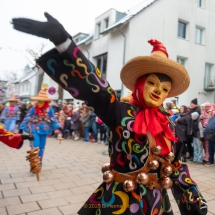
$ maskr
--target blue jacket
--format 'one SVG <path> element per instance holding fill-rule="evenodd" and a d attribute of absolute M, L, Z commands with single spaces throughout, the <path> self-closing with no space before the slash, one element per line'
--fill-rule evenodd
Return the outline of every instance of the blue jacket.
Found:
<path fill-rule="evenodd" d="M 208 131 L 210 130 L 211 131 L 215 131 L 215 116 L 212 116 L 209 121 L 204 131 L 204 137 L 206 137 Z"/>
<path fill-rule="evenodd" d="M 45 120 L 43 117 L 40 122 L 34 122 L 34 121 L 39 119 L 38 115 L 35 115 L 35 109 L 36 108 L 32 107 L 20 125 L 19 129 L 21 129 L 28 133 L 29 133 L 29 130 L 28 125 L 30 125 L 31 131 L 32 133 L 36 132 L 39 134 L 44 135 L 48 135 L 52 133 L 52 131 L 57 129 L 60 128 L 60 123 L 59 125 L 58 121 L 54 115 L 54 111 L 52 107 L 47 108 L 46 110 L 47 118 L 50 122 L 45 121 Z"/>
<path fill-rule="evenodd" d="M 10 112 L 9 111 L 9 107 L 7 106 L 5 107 L 1 115 L 1 119 L 5 119 L 3 120 L 8 119 L 12 119 L 19 120 L 20 119 L 19 112 L 19 107 L 16 105 L 14 108 L 14 116 L 9 116 Z"/>

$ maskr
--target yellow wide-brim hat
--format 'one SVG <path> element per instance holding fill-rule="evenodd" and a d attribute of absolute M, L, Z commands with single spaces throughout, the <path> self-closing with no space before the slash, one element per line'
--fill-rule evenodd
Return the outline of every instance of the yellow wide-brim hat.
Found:
<path fill-rule="evenodd" d="M 42 88 L 38 94 L 37 97 L 31 97 L 31 100 L 36 101 L 50 101 L 54 99 L 48 97 L 47 94 L 46 90 L 47 92 L 47 88 Z"/>
<path fill-rule="evenodd" d="M 16 96 L 17 95 L 12 95 L 12 97 L 6 101 L 13 102 L 17 102 L 18 100 Z"/>
<path fill-rule="evenodd" d="M 172 86 L 170 91 L 167 97 L 174 97 L 181 94 L 186 91 L 189 86 L 190 82 L 190 78 L 187 71 L 185 67 L 176 62 L 172 60 L 168 59 L 168 54 L 165 48 L 162 43 L 156 40 L 149 40 L 148 42 L 154 47 L 152 51 L 151 56 L 141 56 L 135 57 L 128 61 L 123 67 L 121 71 L 120 77 L 123 83 L 129 90 L 133 91 L 136 83 L 139 78 L 145 75 L 155 73 L 159 73 L 164 74 L 170 77 L 172 81 Z"/>

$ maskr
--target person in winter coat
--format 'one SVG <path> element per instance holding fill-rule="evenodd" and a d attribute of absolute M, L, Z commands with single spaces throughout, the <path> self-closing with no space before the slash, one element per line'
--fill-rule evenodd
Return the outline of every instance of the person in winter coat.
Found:
<path fill-rule="evenodd" d="M 209 121 L 211 117 L 215 115 L 215 112 L 213 106 L 212 107 L 211 103 L 207 102 L 204 105 L 204 109 L 202 111 L 200 118 L 204 129 L 206 128 Z M 203 162 L 208 163 L 209 161 L 209 141 L 204 138 L 203 143 L 204 152 L 205 156 L 203 160 Z"/>
<path fill-rule="evenodd" d="M 170 115 L 171 116 L 175 115 L 174 114 L 172 110 L 171 103 L 169 103 L 169 102 L 165 104 L 165 108 L 166 110 Z"/>
<path fill-rule="evenodd" d="M 50 106 L 53 108 L 54 112 L 55 113 L 59 113 L 60 109 L 58 105 L 55 101 L 51 101 Z"/>
<path fill-rule="evenodd" d="M 70 137 L 71 135 L 71 131 L 72 133 L 71 128 L 71 118 L 72 117 L 68 116 L 65 121 L 63 131 L 65 135 L 64 136 L 65 139 Z"/>
<path fill-rule="evenodd" d="M 79 140 L 80 132 L 79 134 L 80 119 L 80 112 L 81 110 L 77 107 L 75 108 L 74 108 L 72 117 L 71 118 L 71 128 L 70 126 L 71 132 L 74 132 L 74 140 L 77 140 L 75 141 Z"/>
<path fill-rule="evenodd" d="M 91 113 L 89 108 L 87 106 L 83 113 L 82 124 L 83 122 L 84 132 L 84 140 L 85 142 L 89 142 L 89 133 L 91 125 Z"/>
<path fill-rule="evenodd" d="M 203 132 L 203 127 L 199 117 L 199 113 L 197 112 L 193 112 L 192 114 L 191 112 L 192 123 L 193 141 L 194 149 L 194 153 L 193 162 L 201 164 L 203 163 L 203 147 L 202 143 L 204 135 Z"/>
<path fill-rule="evenodd" d="M 200 115 L 199 116 L 201 115 L 201 110 L 199 106 L 198 105 L 198 101 L 196 97 L 195 99 L 191 100 L 190 105 L 190 113 L 196 112 Z"/>
<path fill-rule="evenodd" d="M 62 109 L 59 113 L 58 118 L 58 122 L 61 128 L 60 130 L 58 129 L 56 129 L 54 133 L 57 134 L 57 139 L 62 138 L 64 135 L 63 129 L 64 127 L 65 119 L 65 115 L 63 110 Z"/>
<path fill-rule="evenodd" d="M 186 145 L 188 137 L 191 136 L 192 131 L 192 127 L 191 122 L 192 122 L 191 117 L 188 113 L 187 107 L 183 105 L 182 107 L 181 105 L 180 111 L 179 118 L 176 119 L 176 136 L 178 137 L 178 141 L 176 144 L 177 147 L 179 143 L 183 145 L 183 147 L 179 147 L 181 151 L 182 157 L 182 161 L 185 162 L 186 162 L 186 151 L 187 153 Z"/>
<path fill-rule="evenodd" d="M 177 139 L 174 135 L 174 123 L 169 119 L 169 115 L 163 107 L 164 100 L 181 94 L 189 87 L 190 79 L 186 68 L 174 61 L 169 59 L 167 50 L 161 42 L 154 39 L 147 41 L 154 47 L 150 56 L 138 56 L 131 59 L 123 66 L 120 75 L 122 82 L 132 92 L 132 101 L 128 104 L 118 101 L 114 91 L 96 66 L 86 58 L 69 34 L 59 22 L 49 14 L 45 13 L 47 21 L 43 22 L 22 18 L 13 19 L 14 28 L 20 31 L 49 39 L 55 44 L 56 48 L 48 52 L 38 59 L 37 62 L 49 76 L 66 90 L 76 99 L 86 101 L 88 105 L 93 107 L 97 116 L 111 129 L 112 133 L 110 148 L 110 162 L 102 167 L 103 175 L 103 181 L 92 194 L 77 213 L 81 215 L 109 215 L 113 214 L 124 215 L 156 215 L 160 214 L 167 215 L 173 215 L 167 189 L 171 189 L 181 214 L 188 215 L 207 215 L 207 204 L 198 187 L 189 174 L 188 166 L 180 161 L 180 155 L 174 146 Z"/>
<path fill-rule="evenodd" d="M 22 122 L 26 115 L 28 111 L 27 106 L 24 102 L 20 108 L 20 113 L 21 111 L 20 116 L 20 124 Z"/>
<path fill-rule="evenodd" d="M 205 139 L 206 141 L 206 138 L 209 143 L 209 161 L 204 164 L 204 166 L 209 167 L 214 166 L 214 161 L 215 145 L 215 116 L 212 116 L 208 122 L 208 123 L 205 129 L 204 134 Z M 208 137 L 208 135 L 210 132 L 210 137 Z"/>
<path fill-rule="evenodd" d="M 96 120 L 96 115 L 92 110 L 91 115 L 91 123 L 93 134 L 94 139 L 90 140 L 93 142 L 97 142 L 98 134 L 98 128 Z"/>

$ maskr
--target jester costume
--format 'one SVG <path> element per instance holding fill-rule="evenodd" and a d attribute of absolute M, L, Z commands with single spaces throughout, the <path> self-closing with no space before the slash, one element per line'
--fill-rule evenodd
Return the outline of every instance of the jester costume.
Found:
<path fill-rule="evenodd" d="M 40 67 L 55 81 L 71 94 L 74 98 L 86 101 L 88 105 L 93 107 L 96 114 L 112 130 L 112 138 L 109 145 L 110 163 L 103 166 L 103 181 L 77 213 L 81 215 L 106 215 L 117 214 L 130 215 L 134 214 L 139 215 L 173 215 L 167 191 L 170 187 L 182 215 L 203 215 L 207 213 L 207 205 L 196 184 L 191 178 L 186 164 L 182 164 L 180 160 L 180 146 L 176 145 L 177 140 L 174 135 L 174 125 L 168 114 L 161 105 L 165 98 L 177 95 L 185 91 L 189 85 L 189 77 L 185 68 L 175 62 L 168 59 L 168 54 L 165 48 L 159 41 L 153 40 L 149 41 L 153 48 L 152 55 L 134 58 L 125 64 L 121 72 L 121 79 L 125 86 L 133 91 L 131 102 L 123 103 L 117 100 L 114 91 L 102 76 L 98 68 L 93 65 L 84 55 L 60 23 L 46 12 L 47 22 L 40 22 L 23 18 L 13 19 L 14 29 L 49 39 L 55 44 L 57 49 L 52 50 L 43 55 L 37 62 Z"/>
<path fill-rule="evenodd" d="M 6 130 L 13 132 L 15 131 L 16 121 L 19 120 L 19 108 L 16 103 L 18 100 L 15 96 L 14 94 L 12 97 L 13 98 L 8 99 L 9 105 L 10 106 L 6 106 L 3 111 L 1 116 L 1 119 L 5 120 L 4 121 L 4 125 Z"/>
<path fill-rule="evenodd" d="M 46 91 L 48 89 L 42 88 L 37 97 L 32 97 L 31 99 L 38 102 L 36 105 L 31 108 L 20 125 L 19 129 L 24 131 L 28 133 L 32 133 L 33 134 L 35 139 L 33 143 L 33 147 L 37 148 L 38 146 L 40 150 L 39 154 L 41 161 L 41 167 L 42 165 L 42 161 L 46 143 L 46 140 L 47 136 L 51 134 L 53 130 L 59 129 L 60 127 L 59 123 L 54 115 L 54 110 L 49 105 L 49 101 L 53 100 L 47 96 Z M 41 104 L 38 103 L 40 102 Z"/>

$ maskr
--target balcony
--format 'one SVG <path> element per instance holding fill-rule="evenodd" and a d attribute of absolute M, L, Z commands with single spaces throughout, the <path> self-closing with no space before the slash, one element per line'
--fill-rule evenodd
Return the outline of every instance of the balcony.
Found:
<path fill-rule="evenodd" d="M 215 77 L 213 76 L 206 76 L 204 79 L 204 90 L 207 91 L 214 91 L 215 89 Z"/>

